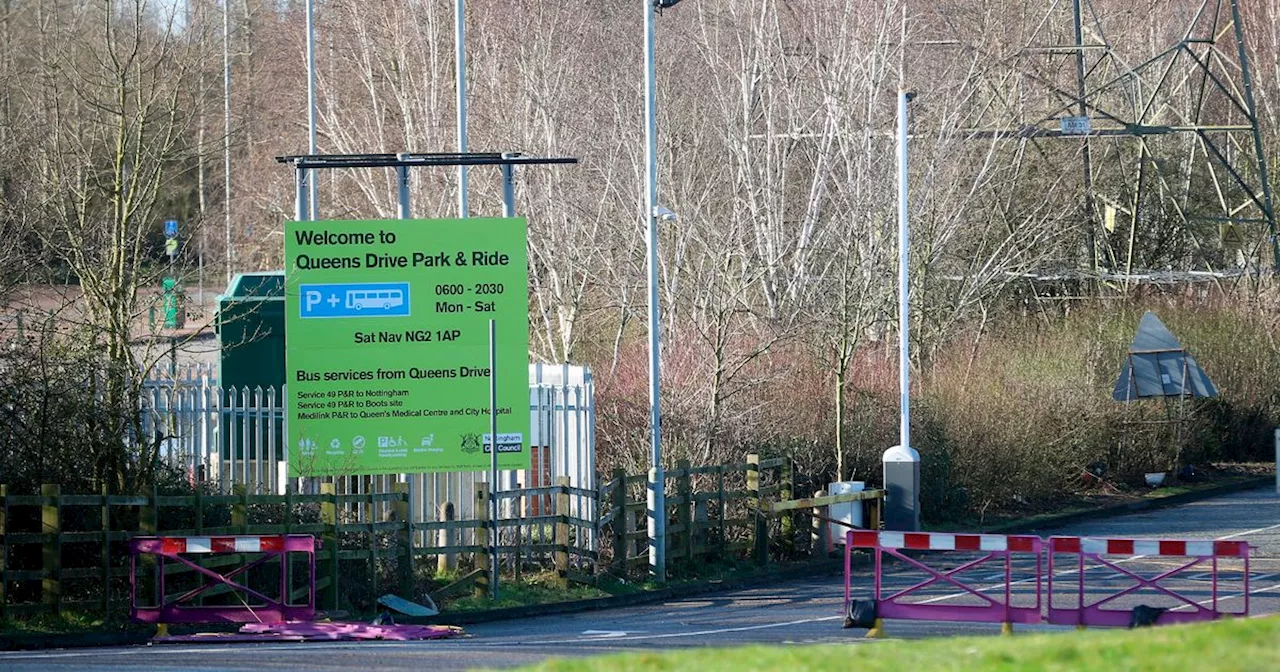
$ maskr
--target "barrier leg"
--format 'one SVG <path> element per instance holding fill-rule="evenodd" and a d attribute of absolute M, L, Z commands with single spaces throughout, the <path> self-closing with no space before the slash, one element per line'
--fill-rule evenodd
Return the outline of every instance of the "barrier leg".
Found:
<path fill-rule="evenodd" d="M 1012 635 L 1014 631 L 1013 628 L 1013 624 L 1007 621 L 1002 623 L 1001 624 L 1001 635 L 1008 636 Z"/>
<path fill-rule="evenodd" d="M 869 629 L 865 636 L 867 638 L 880 639 L 885 637 L 883 626 L 883 620 L 876 617 L 873 627 Z"/>

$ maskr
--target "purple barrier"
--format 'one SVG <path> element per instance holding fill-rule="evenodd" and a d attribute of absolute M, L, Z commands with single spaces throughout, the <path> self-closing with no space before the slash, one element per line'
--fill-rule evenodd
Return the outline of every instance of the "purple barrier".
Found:
<path fill-rule="evenodd" d="M 1041 623 L 1042 586 L 1041 579 L 1042 539 L 1033 536 L 883 532 L 854 530 L 847 533 L 845 555 L 845 609 L 848 614 L 853 603 L 851 592 L 851 557 L 854 547 L 874 550 L 874 619 L 891 619 L 1003 623 Z M 1033 604 L 1026 607 L 1013 604 L 1013 557 L 1020 554 L 1035 561 Z M 925 574 L 927 579 L 889 594 L 882 584 L 883 558 L 886 554 Z M 903 550 L 977 552 L 981 556 L 949 569 L 938 569 L 921 560 L 902 554 Z M 944 599 L 926 598 L 921 591 L 939 584 L 948 584 L 957 590 L 957 595 L 974 598 L 983 603 L 976 605 L 940 604 Z M 960 574 L 988 564 L 1000 566 L 998 577 L 985 586 L 968 585 L 958 578 Z"/>
<path fill-rule="evenodd" d="M 1066 581 L 1076 598 L 1072 607 L 1056 607 L 1050 599 L 1047 622 L 1061 625 L 1126 627 L 1212 620 L 1227 616 L 1247 616 L 1249 609 L 1249 543 L 1241 541 L 1125 539 L 1074 537 L 1050 537 L 1049 542 L 1049 594 L 1054 595 L 1055 575 L 1072 575 Z M 1220 558 L 1243 559 L 1243 591 L 1231 597 L 1243 597 L 1243 610 L 1236 612 L 1221 610 L 1219 585 L 1221 575 Z M 1210 571 L 1210 599 L 1198 601 L 1180 591 L 1185 590 L 1169 584 L 1174 580 L 1189 580 L 1185 573 L 1193 569 Z M 1121 598 L 1135 595 L 1143 589 L 1156 594 L 1175 604 L 1172 608 L 1146 608 L 1145 614 L 1132 607 L 1118 608 L 1114 603 Z M 1141 557 L 1164 558 L 1183 558 L 1172 563 L 1172 569 L 1166 560 L 1157 573 L 1145 575 L 1122 564 Z M 1119 576 L 1133 583 L 1123 590 L 1099 585 L 1104 577 L 1090 579 L 1089 569 L 1106 569 L 1112 577 Z M 1055 571 L 1055 558 L 1064 555 L 1071 556 L 1069 569 Z"/>
<path fill-rule="evenodd" d="M 309 535 L 182 537 L 138 537 L 130 540 L 130 612 L 132 620 L 149 623 L 275 623 L 293 620 L 311 620 L 315 613 L 315 539 Z M 243 584 L 236 578 L 272 560 L 279 560 L 279 597 L 268 596 Z M 305 553 L 308 558 L 308 592 L 305 604 L 290 604 L 287 553 Z M 154 556 L 156 561 L 156 604 L 149 606 L 138 605 L 137 567 L 139 556 Z M 166 591 L 166 564 L 174 562 L 186 566 L 204 578 L 201 586 L 171 597 Z M 258 556 L 224 574 L 199 565 L 187 556 L 230 553 Z M 258 602 L 251 605 L 244 599 L 240 605 L 194 605 L 193 600 L 216 586 L 225 586 Z"/>

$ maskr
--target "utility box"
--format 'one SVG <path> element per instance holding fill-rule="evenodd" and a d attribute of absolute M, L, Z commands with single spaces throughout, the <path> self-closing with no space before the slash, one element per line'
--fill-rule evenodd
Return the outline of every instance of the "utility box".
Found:
<path fill-rule="evenodd" d="M 241 469 L 240 461 L 248 460 L 261 463 L 278 461 L 284 457 L 283 388 L 285 381 L 285 279 L 283 271 L 239 274 L 217 300 L 218 306 L 215 327 L 220 343 L 219 383 L 222 388 L 222 413 L 218 423 L 224 463 L 219 469 Z M 274 446 L 274 455 L 258 455 L 256 450 L 245 446 Z"/>
<path fill-rule="evenodd" d="M 162 284 L 162 293 L 164 313 L 163 325 L 165 329 L 179 329 L 184 327 L 186 319 L 185 312 L 185 299 L 182 288 L 178 286 L 175 277 L 164 277 Z"/>
<path fill-rule="evenodd" d="M 284 288 L 284 272 L 240 274 L 235 277 L 225 293 L 217 298 L 218 310 L 215 326 L 221 345 L 219 379 L 220 384 L 224 389 L 247 387 L 275 387 L 278 391 L 285 381 Z"/>
<path fill-rule="evenodd" d="M 912 532 L 921 530 L 920 491 L 920 455 L 915 449 L 896 444 L 884 453 L 882 459 L 884 478 L 885 499 L 883 506 L 883 522 L 886 530 Z"/>
<path fill-rule="evenodd" d="M 842 525 L 832 522 L 828 523 L 830 539 L 837 545 L 844 545 L 847 533 L 851 526 L 857 528 L 865 528 L 864 517 L 864 501 L 833 504 L 829 506 L 829 517 L 834 521 L 839 521 L 846 524 Z M 860 492 L 865 491 L 865 481 L 830 482 L 827 495 L 836 495 Z"/>

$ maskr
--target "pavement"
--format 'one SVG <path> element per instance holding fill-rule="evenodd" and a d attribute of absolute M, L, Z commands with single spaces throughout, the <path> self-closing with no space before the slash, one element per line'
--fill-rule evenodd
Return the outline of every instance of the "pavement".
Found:
<path fill-rule="evenodd" d="M 548 658 L 742 644 L 867 644 L 863 629 L 842 630 L 843 577 L 821 576 L 641 606 L 482 624 L 468 627 L 469 638 L 448 641 L 355 643 L 162 645 L 91 649 L 0 653 L 0 670 L 257 670 L 290 669 L 327 670 L 454 670 L 532 665 Z M 1265 487 L 1165 509 L 1037 531 L 1042 535 L 1245 540 L 1255 547 L 1250 567 L 1249 614 L 1280 614 L 1280 495 Z M 1134 585 L 1124 571 L 1150 577 L 1177 568 L 1172 559 L 1136 557 L 1109 567 L 1087 568 L 1090 602 Z M 888 637 L 908 639 L 999 634 L 1000 625 L 896 620 L 885 622 Z M 1177 574 L 1161 584 L 1192 602 L 1210 604 L 1215 597 L 1208 563 Z M 1224 611 L 1241 611 L 1244 603 L 1243 566 L 1219 562 L 1218 606 Z M 981 592 L 1003 591 L 1002 568 L 988 563 L 952 575 Z M 1108 605 L 1122 611 L 1139 604 L 1190 609 L 1186 604 L 1156 590 L 1144 590 L 1119 597 Z M 975 603 L 973 594 L 941 581 L 923 591 L 919 601 L 938 604 Z M 905 587 L 919 582 L 920 575 L 903 562 L 885 565 L 885 587 Z M 1035 564 L 1017 563 L 1014 574 L 1023 573 L 1014 589 L 1015 601 L 1034 600 Z M 872 579 L 868 571 L 854 576 L 853 595 L 870 596 Z M 922 555 L 920 562 L 961 564 L 966 556 Z M 1016 625 L 1015 632 L 1070 631 L 1066 626 Z M 1079 569 L 1070 564 L 1054 568 L 1057 580 L 1074 581 Z"/>

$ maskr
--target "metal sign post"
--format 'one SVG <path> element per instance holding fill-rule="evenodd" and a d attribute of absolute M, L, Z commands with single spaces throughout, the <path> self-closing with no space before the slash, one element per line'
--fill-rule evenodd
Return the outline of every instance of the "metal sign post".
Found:
<path fill-rule="evenodd" d="M 496 603 L 499 595 L 498 578 L 498 558 L 497 551 L 499 525 L 498 527 L 499 509 L 497 495 L 499 441 L 497 425 L 497 380 L 496 376 L 497 358 L 497 350 L 496 321 L 489 319 L 489 358 L 490 404 L 489 408 L 490 450 L 490 481 L 492 485 L 489 492 L 490 520 L 493 528 L 490 537 L 490 583 L 493 599 Z"/>

